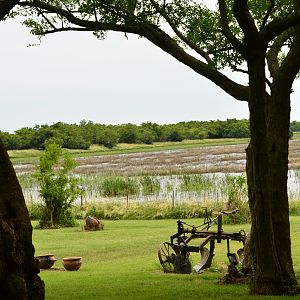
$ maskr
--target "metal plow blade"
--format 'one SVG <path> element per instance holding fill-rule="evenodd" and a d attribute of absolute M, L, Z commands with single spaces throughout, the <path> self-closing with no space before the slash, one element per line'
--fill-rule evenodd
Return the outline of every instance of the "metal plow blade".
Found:
<path fill-rule="evenodd" d="M 194 266 L 193 269 L 197 272 L 201 272 L 201 271 L 210 267 L 212 262 L 213 256 L 210 252 L 206 247 L 201 247 L 200 250 L 201 257 L 201 261 Z"/>

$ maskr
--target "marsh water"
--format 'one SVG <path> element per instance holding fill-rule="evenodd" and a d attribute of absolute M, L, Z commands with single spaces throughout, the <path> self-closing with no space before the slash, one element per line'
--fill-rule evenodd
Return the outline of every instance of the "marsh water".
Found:
<path fill-rule="evenodd" d="M 168 202 L 173 204 L 188 201 L 194 201 L 198 202 L 209 201 L 227 201 L 230 196 L 235 193 L 234 197 L 239 197 L 240 200 L 247 200 L 247 195 L 246 178 L 244 173 L 209 173 L 205 174 L 192 174 L 159 176 L 151 176 L 123 177 L 127 180 L 135 181 L 138 184 L 134 191 L 130 193 L 125 191 L 106 193 L 103 182 L 106 177 L 101 175 L 89 175 L 79 176 L 80 187 L 83 191 L 83 196 L 76 200 L 77 204 L 84 203 L 90 203 L 96 201 L 121 201 L 142 202 L 153 201 Z M 300 199 L 300 170 L 290 170 L 288 173 L 288 194 L 290 200 Z M 26 202 L 32 203 L 41 201 L 39 195 L 37 183 L 33 181 L 26 181 L 20 180 Z M 143 183 L 146 179 L 148 183 Z"/>

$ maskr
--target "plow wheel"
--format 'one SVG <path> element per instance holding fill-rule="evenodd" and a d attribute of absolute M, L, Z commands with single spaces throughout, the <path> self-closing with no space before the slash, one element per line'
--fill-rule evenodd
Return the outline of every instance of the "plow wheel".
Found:
<path fill-rule="evenodd" d="M 175 271 L 176 273 L 185 274 L 190 274 L 192 269 L 191 266 L 191 264 L 189 260 L 188 255 L 187 256 L 182 253 L 178 254 L 177 254 L 174 261 Z"/>
<path fill-rule="evenodd" d="M 168 242 L 165 242 L 161 244 L 158 250 L 158 256 L 160 263 L 163 268 L 164 272 L 169 273 L 175 272 L 174 263 L 175 258 L 178 253 L 179 253 L 179 249 L 174 245 Z"/>

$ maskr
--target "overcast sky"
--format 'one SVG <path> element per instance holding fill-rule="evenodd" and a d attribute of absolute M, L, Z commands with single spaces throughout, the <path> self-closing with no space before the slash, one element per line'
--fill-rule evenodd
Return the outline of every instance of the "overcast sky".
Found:
<path fill-rule="evenodd" d="M 31 127 L 37 124 L 51 124 L 55 122 L 78 123 L 84 119 L 98 123 L 113 124 L 155 122 L 162 124 L 193 120 L 211 120 L 233 118 L 248 118 L 247 104 L 235 100 L 204 78 L 197 74 L 145 40 L 130 36 L 128 41 L 123 34 L 110 34 L 106 40 L 99 41 L 89 33 L 62 33 L 45 37 L 40 46 L 27 47 L 28 44 L 38 42 L 36 38 L 31 36 L 25 28 L 14 19 L 0 23 L 1 53 L 1 67 L 0 71 L 1 93 L 0 130 L 12 132 L 22 127 Z M 300 82 L 296 83 L 292 97 L 292 120 L 300 120 Z"/>

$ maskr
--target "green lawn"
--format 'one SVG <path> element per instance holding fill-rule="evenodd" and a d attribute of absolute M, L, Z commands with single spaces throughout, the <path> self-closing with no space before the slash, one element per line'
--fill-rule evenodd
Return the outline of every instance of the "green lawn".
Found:
<path fill-rule="evenodd" d="M 169 240 L 169 236 L 176 232 L 176 220 L 157 220 L 153 221 L 105 221 L 105 231 L 89 232 L 84 232 L 81 227 L 51 230 L 33 230 L 33 240 L 36 250 L 36 255 L 50 253 L 54 253 L 58 260 L 55 264 L 56 268 L 62 267 L 61 258 L 67 256 L 82 256 L 82 267 L 78 272 L 58 271 L 42 271 L 41 275 L 46 285 L 46 300 L 56 299 L 55 300 L 80 299 L 84 300 L 99 299 L 214 299 L 273 299 L 274 297 L 251 297 L 247 295 L 247 285 L 219 285 L 217 280 L 224 275 L 224 269 L 226 265 L 226 242 L 216 246 L 216 254 L 212 269 L 201 274 L 182 275 L 176 274 L 166 274 L 161 270 L 157 257 L 157 249 L 160 243 Z M 291 217 L 294 263 L 298 279 L 300 279 L 300 240 L 295 238 L 300 235 L 300 217 Z M 249 225 L 227 226 L 223 228 L 230 231 L 244 229 L 249 230 Z M 192 219 L 188 222 L 199 226 L 202 220 Z M 193 261 L 197 262 L 197 257 L 193 256 Z M 299 296 L 292 299 L 300 299 Z M 275 297 L 283 299 L 285 297 Z"/>

